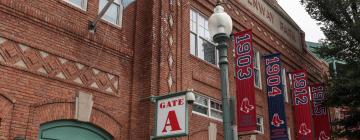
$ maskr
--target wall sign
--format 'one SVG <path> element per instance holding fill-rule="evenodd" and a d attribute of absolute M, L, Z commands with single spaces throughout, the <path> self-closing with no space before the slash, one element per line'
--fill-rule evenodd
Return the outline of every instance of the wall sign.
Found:
<path fill-rule="evenodd" d="M 160 138 L 174 137 L 187 135 L 188 133 L 188 106 L 186 98 L 186 92 L 178 92 L 180 93 L 176 93 L 163 96 L 156 98 L 156 118 L 155 139 Z"/>
<path fill-rule="evenodd" d="M 287 20 L 280 14 L 275 10 L 268 3 L 263 0 L 237 0 L 238 2 L 254 14 L 263 22 L 269 26 L 267 27 L 269 27 L 275 31 L 286 40 L 300 50 L 302 48 L 301 45 L 301 36 L 299 27 L 296 27 Z"/>

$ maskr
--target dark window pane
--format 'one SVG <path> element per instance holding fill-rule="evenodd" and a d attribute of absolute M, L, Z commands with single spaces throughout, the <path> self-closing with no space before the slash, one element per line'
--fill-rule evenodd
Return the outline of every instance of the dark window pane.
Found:
<path fill-rule="evenodd" d="M 222 119 L 222 113 L 214 110 L 211 110 L 211 116 L 215 118 Z"/>
<path fill-rule="evenodd" d="M 260 87 L 260 82 L 259 75 L 259 71 L 256 69 L 254 69 L 254 74 L 255 78 L 254 76 L 255 84 L 257 87 Z"/>
<path fill-rule="evenodd" d="M 208 108 L 204 107 L 199 105 L 193 104 L 193 111 L 206 115 L 208 115 Z"/>
<path fill-rule="evenodd" d="M 216 64 L 216 58 L 215 54 L 216 50 L 214 45 L 207 41 L 203 40 L 202 45 L 204 48 L 204 60 L 205 60 L 210 63 L 212 64 Z"/>
<path fill-rule="evenodd" d="M 211 101 L 211 108 L 222 111 L 222 107 L 221 104 Z"/>
<path fill-rule="evenodd" d="M 195 102 L 198 104 L 205 105 L 203 106 L 208 106 L 208 99 L 204 97 L 196 95 L 195 96 Z"/>

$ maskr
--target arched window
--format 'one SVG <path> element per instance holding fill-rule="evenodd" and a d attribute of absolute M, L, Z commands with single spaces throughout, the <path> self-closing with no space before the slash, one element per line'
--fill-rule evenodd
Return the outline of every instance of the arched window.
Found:
<path fill-rule="evenodd" d="M 58 121 L 55 121 L 43 124 L 40 127 L 39 140 L 90 140 L 112 140 L 112 136 L 104 130 L 92 124 L 75 121 L 69 120 L 62 120 Z"/>

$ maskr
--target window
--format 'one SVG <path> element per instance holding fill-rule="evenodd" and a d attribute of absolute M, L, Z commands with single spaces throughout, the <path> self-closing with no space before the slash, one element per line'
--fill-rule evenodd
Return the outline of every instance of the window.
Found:
<path fill-rule="evenodd" d="M 191 9 L 190 12 L 190 53 L 195 56 L 212 64 L 217 64 L 218 59 L 217 55 L 217 51 L 213 42 L 210 41 L 211 39 L 208 27 L 208 22 L 207 18 L 206 18 L 199 13 L 194 10 Z"/>
<path fill-rule="evenodd" d="M 289 127 L 287 127 L 288 140 L 291 140 L 291 132 Z"/>
<path fill-rule="evenodd" d="M 204 116 L 219 120 L 222 120 L 222 105 L 216 101 L 213 100 L 207 97 L 195 94 L 195 101 L 193 105 L 193 112 L 197 114 L 204 115 Z"/>
<path fill-rule="evenodd" d="M 114 1 L 110 6 L 102 17 L 102 19 L 103 19 L 117 26 L 121 26 L 122 24 L 122 15 L 123 7 L 121 3 L 121 0 L 114 0 Z M 103 9 L 108 2 L 108 0 L 99 0 L 99 12 Z"/>
<path fill-rule="evenodd" d="M 218 119 L 222 119 L 222 105 L 219 103 L 212 101 L 210 101 L 210 116 Z"/>
<path fill-rule="evenodd" d="M 124 7 L 126 7 L 131 4 L 131 3 L 135 1 L 136 0 L 122 0 L 122 3 Z"/>
<path fill-rule="evenodd" d="M 284 100 L 285 102 L 289 102 L 288 95 L 287 80 L 286 69 L 284 68 L 283 67 L 281 71 L 282 77 L 282 83 L 284 96 Z"/>
<path fill-rule="evenodd" d="M 87 0 L 63 0 L 66 2 L 70 4 L 83 10 L 86 11 L 87 7 Z"/>
<path fill-rule="evenodd" d="M 264 133 L 263 124 L 263 117 L 261 116 L 257 116 L 256 119 L 256 131 L 257 131 L 262 134 Z"/>
<path fill-rule="evenodd" d="M 254 75 L 255 87 L 259 88 L 260 90 L 261 88 L 261 76 L 260 63 L 259 59 L 260 61 L 260 55 L 258 51 L 254 49 Z"/>

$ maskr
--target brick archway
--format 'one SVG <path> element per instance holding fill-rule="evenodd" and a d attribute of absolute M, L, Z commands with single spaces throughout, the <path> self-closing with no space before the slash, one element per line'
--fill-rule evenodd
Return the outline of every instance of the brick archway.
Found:
<path fill-rule="evenodd" d="M 31 115 L 28 124 L 26 135 L 26 139 L 37 139 L 41 123 L 42 124 L 58 120 L 75 120 L 75 105 L 74 100 L 68 99 L 70 100 L 55 100 L 34 105 L 31 108 Z M 90 123 L 96 126 L 105 130 L 116 140 L 121 138 L 120 132 L 122 127 L 119 122 L 112 117 L 105 111 L 95 107 L 93 108 L 90 119 Z"/>

